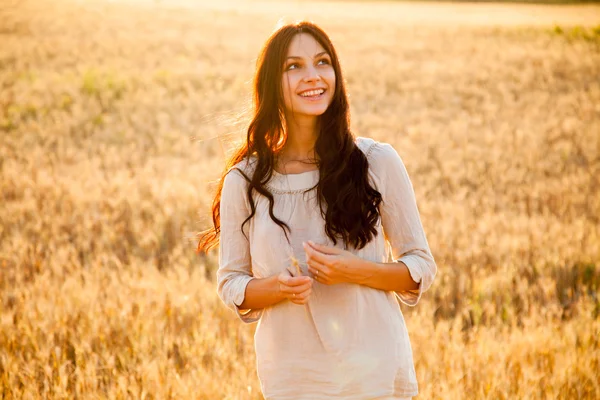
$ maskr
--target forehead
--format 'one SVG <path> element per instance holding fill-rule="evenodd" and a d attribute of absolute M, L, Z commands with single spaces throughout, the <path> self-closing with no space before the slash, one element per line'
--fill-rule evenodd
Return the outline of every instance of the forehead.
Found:
<path fill-rule="evenodd" d="M 325 50 L 317 40 L 311 35 L 307 33 L 300 33 L 295 35 L 290 43 L 287 56 L 304 57 L 312 57 L 316 54 L 325 51 Z"/>

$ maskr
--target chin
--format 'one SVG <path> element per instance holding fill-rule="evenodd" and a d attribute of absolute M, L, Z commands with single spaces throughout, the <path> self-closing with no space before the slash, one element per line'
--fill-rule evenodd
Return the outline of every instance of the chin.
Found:
<path fill-rule="evenodd" d="M 315 107 L 309 108 L 303 107 L 299 107 L 295 109 L 295 113 L 299 115 L 314 116 L 318 116 L 323 115 L 326 111 L 328 107 L 329 106 L 325 106 L 321 107 Z"/>

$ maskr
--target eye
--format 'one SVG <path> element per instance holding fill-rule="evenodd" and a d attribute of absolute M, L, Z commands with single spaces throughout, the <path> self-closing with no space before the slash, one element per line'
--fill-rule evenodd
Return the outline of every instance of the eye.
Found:
<path fill-rule="evenodd" d="M 329 60 L 330 59 L 324 58 L 320 59 L 317 63 L 319 65 L 329 65 L 331 64 Z"/>
<path fill-rule="evenodd" d="M 290 65 L 289 63 L 285 70 L 287 71 L 299 68 L 299 64 L 297 63 L 291 63 Z"/>

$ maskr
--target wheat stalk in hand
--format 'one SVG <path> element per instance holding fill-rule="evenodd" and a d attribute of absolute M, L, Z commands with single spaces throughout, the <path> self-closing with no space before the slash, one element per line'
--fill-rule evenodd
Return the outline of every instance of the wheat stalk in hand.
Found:
<path fill-rule="evenodd" d="M 296 257 L 292 254 L 290 257 L 291 262 L 294 268 L 293 269 L 289 268 L 288 269 L 292 275 L 293 276 L 301 276 L 303 275 L 300 266 L 299 262 Z"/>

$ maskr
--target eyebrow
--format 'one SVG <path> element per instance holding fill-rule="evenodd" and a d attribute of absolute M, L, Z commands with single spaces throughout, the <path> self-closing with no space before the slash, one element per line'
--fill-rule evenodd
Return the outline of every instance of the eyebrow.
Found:
<path fill-rule="evenodd" d="M 323 55 L 329 55 L 326 50 L 322 52 L 316 54 L 312 57 L 313 59 L 319 57 Z M 285 59 L 302 59 L 302 57 L 296 56 L 290 56 Z"/>

